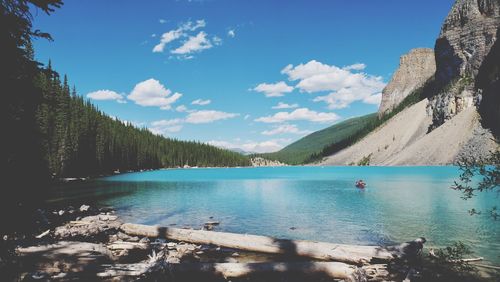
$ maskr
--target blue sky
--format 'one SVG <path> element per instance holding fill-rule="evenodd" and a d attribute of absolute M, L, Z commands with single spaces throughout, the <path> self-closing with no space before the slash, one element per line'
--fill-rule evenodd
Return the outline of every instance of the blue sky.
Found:
<path fill-rule="evenodd" d="M 45 62 L 51 59 L 54 66 L 61 74 L 67 74 L 71 83 L 76 85 L 78 93 L 91 99 L 102 110 L 108 114 L 166 136 L 186 140 L 197 140 L 223 146 L 261 152 L 276 150 L 311 132 L 348 118 L 377 111 L 381 91 L 398 65 L 400 56 L 415 47 L 433 47 L 442 23 L 452 4 L 452 0 L 422 0 L 418 1 L 384 0 L 345 1 L 341 0 L 307 1 L 232 0 L 86 1 L 67 0 L 63 7 L 50 16 L 35 11 L 35 27 L 52 34 L 54 41 L 36 40 L 35 45 L 38 60 Z"/>

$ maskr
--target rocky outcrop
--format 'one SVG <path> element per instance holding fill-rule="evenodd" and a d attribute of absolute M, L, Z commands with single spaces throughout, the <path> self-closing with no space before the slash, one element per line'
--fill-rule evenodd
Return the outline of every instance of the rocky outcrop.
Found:
<path fill-rule="evenodd" d="M 446 18 L 435 46 L 436 66 L 436 81 L 442 89 L 431 97 L 427 112 L 433 116 L 433 128 L 437 127 L 466 108 L 480 104 L 481 100 L 481 91 L 478 91 L 475 85 L 476 77 L 484 61 L 497 39 L 497 32 L 500 25 L 500 0 L 457 0 Z"/>
<path fill-rule="evenodd" d="M 257 167 L 276 166 L 285 166 L 287 165 L 276 160 L 271 160 L 265 159 L 261 157 L 253 157 L 255 158 L 251 158 L 251 160 L 252 166 Z"/>
<path fill-rule="evenodd" d="M 390 82 L 384 89 L 382 93 L 382 99 L 378 113 L 379 117 L 391 111 L 409 95 L 414 91 L 425 83 L 429 78 L 433 76 L 436 70 L 434 51 L 428 48 L 419 48 L 411 50 L 408 54 L 401 56 L 399 68 L 394 74 Z"/>

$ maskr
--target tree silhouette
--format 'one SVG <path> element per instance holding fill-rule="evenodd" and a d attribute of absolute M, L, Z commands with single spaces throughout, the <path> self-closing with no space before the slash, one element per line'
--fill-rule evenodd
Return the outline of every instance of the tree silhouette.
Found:
<path fill-rule="evenodd" d="M 35 0 L 25 1 L 20 0 L 16 1 L 0 1 L 0 40 L 2 48 L 0 55 L 0 84 L 2 88 L 2 126 L 4 130 L 1 149 L 3 191 L 1 199 L 0 217 L 5 226 L 14 226 L 10 223 L 20 221 L 11 215 L 15 212 L 20 213 L 26 210 L 43 192 L 41 188 L 47 183 L 47 171 L 44 165 L 38 129 L 35 117 L 35 113 L 42 94 L 41 90 L 35 85 L 34 80 L 39 71 L 38 64 L 33 57 L 33 49 L 30 41 L 34 38 L 44 38 L 51 39 L 49 34 L 36 30 L 32 30 L 32 17 L 30 9 L 39 9 L 49 14 L 62 5 L 62 0 Z M 26 177 L 25 172 L 30 171 L 30 176 Z"/>

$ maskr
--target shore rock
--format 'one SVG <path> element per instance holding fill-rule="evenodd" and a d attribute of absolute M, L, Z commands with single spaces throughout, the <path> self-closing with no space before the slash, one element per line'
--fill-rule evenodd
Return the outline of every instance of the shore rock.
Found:
<path fill-rule="evenodd" d="M 62 226 L 57 227 L 54 232 L 54 236 L 59 239 L 81 239 L 85 240 L 96 239 L 96 237 L 110 233 L 114 233 L 118 230 L 122 223 L 114 218 L 114 220 L 110 220 L 107 217 L 104 221 L 101 214 L 94 216 L 89 216 L 85 217 L 80 220 L 76 221 L 72 221 Z"/>
<path fill-rule="evenodd" d="M 84 204 L 80 206 L 80 209 L 79 207 L 80 212 L 85 212 L 89 210 L 91 208 L 89 207 L 91 206 L 87 205 Z"/>
<path fill-rule="evenodd" d="M 287 165 L 278 161 L 265 159 L 261 157 L 253 157 L 255 158 L 251 158 L 251 160 L 252 166 L 256 167 L 267 166 L 285 166 Z"/>

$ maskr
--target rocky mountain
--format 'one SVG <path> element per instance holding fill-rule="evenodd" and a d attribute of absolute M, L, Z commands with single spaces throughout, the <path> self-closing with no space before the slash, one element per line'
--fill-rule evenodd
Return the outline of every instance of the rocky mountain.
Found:
<path fill-rule="evenodd" d="M 492 130 L 498 138 L 500 135 L 500 40 L 497 40 L 491 49 L 480 68 L 476 80 L 476 86 L 482 98 L 479 109 L 481 114 L 483 125 Z M 500 38 L 500 28 L 497 32 L 497 38 Z"/>
<path fill-rule="evenodd" d="M 497 143 L 500 132 L 500 49 L 498 41 L 500 24 L 500 0 L 457 0 L 445 20 L 434 48 L 435 64 L 435 73 L 424 72 L 422 67 L 423 59 L 421 55 L 416 55 L 414 50 L 402 57 L 400 67 L 383 93 L 379 116 L 383 116 L 407 97 L 413 97 L 418 93 L 420 101 L 404 109 L 357 143 L 324 159 L 320 164 L 331 165 L 340 165 L 357 164 L 361 162 L 377 165 L 441 165 L 453 163 L 464 157 L 469 158 L 480 158 L 499 148 Z M 426 74 L 428 79 L 423 83 L 424 77 L 414 74 Z M 422 83 L 427 87 L 419 88 Z"/>
<path fill-rule="evenodd" d="M 432 124 L 432 117 L 427 114 L 426 109 L 429 99 L 425 99 L 399 113 L 357 143 L 326 158 L 320 163 L 324 165 L 358 165 L 362 163 L 372 165 L 445 165 L 457 162 L 462 157 L 480 157 L 488 155 L 490 151 L 495 149 L 497 145 L 491 133 L 481 126 L 479 114 L 473 107 L 464 110 L 439 127 L 429 133 L 428 129 Z"/>
<path fill-rule="evenodd" d="M 476 79 L 480 69 L 493 46 L 497 40 L 498 29 L 500 25 L 500 0 L 457 0 L 445 20 L 435 46 L 436 66 L 436 83 L 443 88 L 439 93 L 431 97 L 428 106 L 428 112 L 433 118 L 433 128 L 439 126 L 449 119 L 465 109 L 480 104 L 482 97 L 482 91 L 476 86 Z"/>
<path fill-rule="evenodd" d="M 436 71 L 436 64 L 433 50 L 429 48 L 417 48 L 412 50 L 407 54 L 401 56 L 399 67 L 388 84 L 383 90 L 382 95 L 382 99 L 378 113 L 380 117 L 391 111 L 405 99 L 409 95 L 419 87 L 423 85 L 429 78 L 433 76 Z"/>

